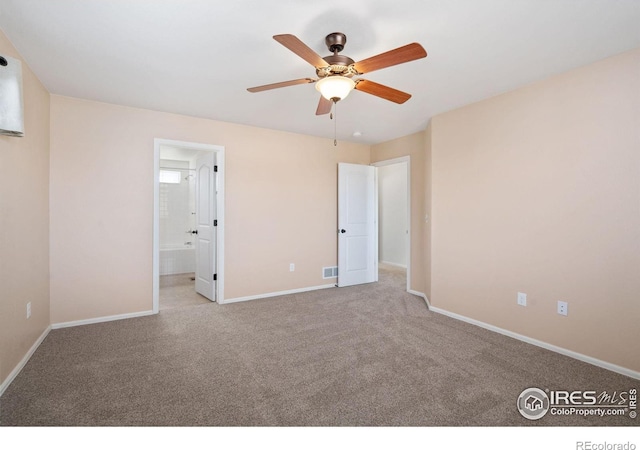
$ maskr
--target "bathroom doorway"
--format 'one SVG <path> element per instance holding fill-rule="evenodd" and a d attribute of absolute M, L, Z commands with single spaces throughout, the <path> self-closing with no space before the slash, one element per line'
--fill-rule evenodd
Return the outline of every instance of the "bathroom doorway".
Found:
<path fill-rule="evenodd" d="M 223 270 L 224 178 L 223 172 L 224 152 L 222 147 L 184 142 L 155 139 L 154 229 L 153 288 L 153 311 L 157 312 L 168 309 L 223 301 Z M 203 167 L 203 161 L 208 161 L 207 165 Z"/>

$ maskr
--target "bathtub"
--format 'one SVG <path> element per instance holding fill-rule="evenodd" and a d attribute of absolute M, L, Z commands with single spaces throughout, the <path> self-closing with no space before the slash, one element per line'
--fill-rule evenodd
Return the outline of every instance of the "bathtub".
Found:
<path fill-rule="evenodd" d="M 192 245 L 182 245 L 184 246 L 162 247 L 160 248 L 159 265 L 159 275 L 165 275 L 187 273 L 195 272 L 196 259 L 195 252 L 195 247 Z"/>

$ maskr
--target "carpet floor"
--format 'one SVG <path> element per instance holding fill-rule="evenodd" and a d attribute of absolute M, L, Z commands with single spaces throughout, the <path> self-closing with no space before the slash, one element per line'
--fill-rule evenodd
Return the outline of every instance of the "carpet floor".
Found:
<path fill-rule="evenodd" d="M 526 388 L 611 391 L 629 391 L 638 381 L 429 311 L 423 300 L 404 292 L 404 273 L 397 270 L 383 270 L 380 282 L 354 287 L 329 289 L 220 306 L 214 303 L 164 310 L 159 315 L 53 330 L 0 399 L 0 423 L 4 426 L 531 426 L 622 426 L 639 424 L 628 417 L 546 416 L 534 422 L 523 418 L 516 408 L 517 397 Z"/>

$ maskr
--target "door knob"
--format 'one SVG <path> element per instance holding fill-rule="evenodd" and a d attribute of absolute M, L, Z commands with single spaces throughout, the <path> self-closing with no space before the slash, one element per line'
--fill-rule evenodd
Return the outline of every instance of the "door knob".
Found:
<path fill-rule="evenodd" d="M 191 231 L 192 234 L 198 234 L 198 231 L 196 230 Z"/>
<path fill-rule="evenodd" d="M 342 233 L 346 233 L 346 230 L 345 229 L 341 229 L 340 232 Z"/>

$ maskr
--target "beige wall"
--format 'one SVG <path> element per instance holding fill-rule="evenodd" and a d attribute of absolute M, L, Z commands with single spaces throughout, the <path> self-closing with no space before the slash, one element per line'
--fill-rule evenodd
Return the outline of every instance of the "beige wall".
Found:
<path fill-rule="evenodd" d="M 49 217 L 49 94 L 22 60 L 25 133 L 23 138 L 0 136 L 0 382 L 4 382 L 49 324 L 49 237 L 48 233 Z M 0 54 L 22 59 L 4 34 L 0 31 Z M 29 301 L 32 305 L 32 317 L 26 320 L 26 305 Z"/>
<path fill-rule="evenodd" d="M 157 138 L 221 145 L 225 147 L 226 169 L 225 299 L 329 284 L 332 280 L 322 280 L 322 267 L 336 265 L 337 165 L 338 161 L 369 164 L 369 146 L 340 142 L 336 148 L 331 140 L 208 120 L 56 96 L 51 97 L 51 321 L 57 323 L 152 310 L 152 304 L 153 140 Z M 296 272 L 289 272 L 289 263 L 295 263 Z"/>
<path fill-rule="evenodd" d="M 411 259 L 410 263 L 411 289 L 421 293 L 426 293 L 425 250 L 424 238 L 426 225 L 424 220 L 425 212 L 425 132 L 420 132 L 372 146 L 371 151 L 371 159 L 372 163 L 410 155 L 411 197 Z"/>
<path fill-rule="evenodd" d="M 432 213 L 432 306 L 453 312 L 636 371 L 640 370 L 638 346 L 640 339 L 640 112 L 640 50 L 635 50 L 549 79 L 500 96 L 440 115 L 432 119 L 433 208 Z M 569 302 L 567 318 L 555 313 L 558 299 Z M 527 292 L 529 305 L 524 308 L 516 304 L 516 292 Z"/>

